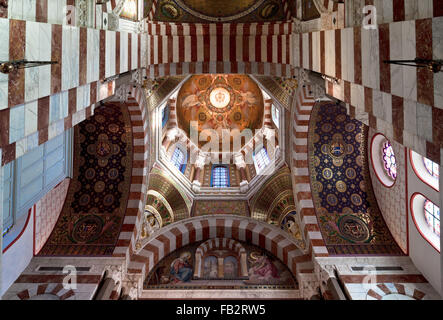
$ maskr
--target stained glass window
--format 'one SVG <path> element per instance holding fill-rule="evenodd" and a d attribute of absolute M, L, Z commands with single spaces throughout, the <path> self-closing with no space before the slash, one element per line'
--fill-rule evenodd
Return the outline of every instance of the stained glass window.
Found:
<path fill-rule="evenodd" d="M 169 117 L 169 106 L 168 104 L 163 108 L 162 113 L 162 129 L 165 126 L 168 121 Z"/>
<path fill-rule="evenodd" d="M 391 178 L 395 180 L 397 176 L 397 166 L 396 159 L 392 146 L 389 141 L 386 141 L 383 145 L 383 155 L 384 167 L 387 173 Z"/>
<path fill-rule="evenodd" d="M 214 166 L 212 170 L 212 187 L 217 187 L 221 188 L 225 187 L 229 187 L 229 172 L 227 167 L 225 166 Z"/>
<path fill-rule="evenodd" d="M 439 207 L 435 205 L 435 204 L 428 200 L 426 200 L 424 204 L 424 212 L 426 220 L 428 224 L 434 233 L 439 237 L 440 237 L 440 211 Z"/>
<path fill-rule="evenodd" d="M 270 163 L 270 159 L 268 155 L 267 151 L 263 146 L 258 152 L 254 154 L 254 160 L 256 168 L 257 171 L 260 172 Z"/>
<path fill-rule="evenodd" d="M 423 156 L 423 160 L 425 167 L 427 170 L 434 178 L 439 179 L 439 165 L 436 163 L 424 157 Z"/>
<path fill-rule="evenodd" d="M 183 172 L 185 168 L 186 164 L 185 163 L 185 155 L 183 151 L 178 147 L 174 150 L 174 152 L 172 156 L 171 161 L 175 167 L 179 170 Z"/>
<path fill-rule="evenodd" d="M 272 114 L 272 119 L 276 127 L 279 128 L 279 126 L 280 110 L 274 105 L 272 105 L 271 116 Z"/>

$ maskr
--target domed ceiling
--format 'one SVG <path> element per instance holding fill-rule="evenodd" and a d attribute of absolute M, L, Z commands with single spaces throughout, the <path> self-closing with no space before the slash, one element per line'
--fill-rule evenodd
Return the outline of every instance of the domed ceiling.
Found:
<path fill-rule="evenodd" d="M 263 125 L 264 109 L 264 102 L 261 90 L 255 82 L 248 75 L 219 75 L 194 75 L 184 83 L 179 92 L 177 98 L 177 108 L 176 106 L 178 126 L 190 137 L 191 121 L 197 122 L 198 126 L 197 130 L 199 134 L 204 130 L 209 129 L 217 130 L 221 143 L 222 129 L 237 130 L 239 134 L 245 129 L 251 129 L 254 136 L 256 129 L 260 129 Z M 205 145 L 208 142 L 200 141 L 199 146 Z M 231 138 L 231 144 L 233 139 L 234 134 Z M 242 141 L 243 144 L 249 141 Z"/>

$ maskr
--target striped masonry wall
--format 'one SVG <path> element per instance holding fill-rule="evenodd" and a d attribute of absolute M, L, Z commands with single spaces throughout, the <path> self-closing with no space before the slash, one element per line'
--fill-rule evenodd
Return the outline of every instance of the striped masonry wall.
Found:
<path fill-rule="evenodd" d="M 138 232 L 143 220 L 146 202 L 149 150 L 149 139 L 148 114 L 143 102 L 145 98 L 142 88 L 131 88 L 131 95 L 126 103 L 128 107 L 131 119 L 133 134 L 134 145 L 132 179 L 128 203 L 125 218 L 113 256 L 124 257 L 128 254 L 128 247 L 135 248 Z"/>
<path fill-rule="evenodd" d="M 4 149 L 2 159 L 2 166 L 87 118 L 92 114 L 96 103 L 114 94 L 114 81 L 103 82 L 104 79 L 141 67 L 143 57 L 144 35 L 127 33 L 72 27 L 27 21 L 0 19 L 0 36 L 8 41 L 0 50 L 0 60 L 7 61 L 25 58 L 29 60 L 58 61 L 58 64 L 43 66 L 21 70 L 9 75 L 0 74 L 0 126 L 5 129 L 0 132 L 0 148 Z"/>
<path fill-rule="evenodd" d="M 383 60 L 394 60 L 413 59 L 417 57 L 428 59 L 443 59 L 443 50 L 440 40 L 443 28 L 443 17 L 403 21 L 379 25 L 376 30 L 369 30 L 359 27 L 323 31 L 294 35 L 295 41 L 298 47 L 295 51 L 295 65 L 339 79 L 339 83 L 326 82 L 328 94 L 347 103 L 349 114 L 390 138 L 410 148 L 436 162 L 440 163 L 440 148 L 443 142 L 443 127 L 439 125 L 443 119 L 443 76 L 440 72 L 435 74 L 424 69 L 384 64 Z"/>
<path fill-rule="evenodd" d="M 193 217 L 164 227 L 155 233 L 144 245 L 142 249 L 136 252 L 130 248 L 129 262 L 127 268 L 128 273 L 142 274 L 143 279 L 163 257 L 180 248 L 189 244 L 214 238 L 229 238 L 240 241 L 244 241 L 264 248 L 280 259 L 294 274 L 299 273 L 313 273 L 313 265 L 310 254 L 304 254 L 287 235 L 284 231 L 267 223 L 244 217 L 239 218 L 231 215 L 220 215 L 215 217 L 206 216 L 204 217 Z"/>
<path fill-rule="evenodd" d="M 328 252 L 320 231 L 316 215 L 311 192 L 309 169 L 308 150 L 308 136 L 310 115 L 315 102 L 313 95 L 310 93 L 311 87 L 309 84 L 299 88 L 295 101 L 295 107 L 293 110 L 293 136 L 292 163 L 293 183 L 294 197 L 296 204 L 297 211 L 300 215 L 301 221 L 301 228 L 307 241 L 309 250 L 314 256 L 319 257 L 328 256 Z"/>
<path fill-rule="evenodd" d="M 290 64 L 292 53 L 292 22 L 268 23 L 260 23 L 202 24 L 146 22 L 146 29 L 148 33 L 147 46 L 147 57 L 148 73 L 152 76 L 179 75 L 191 73 L 248 73 L 287 76 L 293 75 L 293 69 Z"/>

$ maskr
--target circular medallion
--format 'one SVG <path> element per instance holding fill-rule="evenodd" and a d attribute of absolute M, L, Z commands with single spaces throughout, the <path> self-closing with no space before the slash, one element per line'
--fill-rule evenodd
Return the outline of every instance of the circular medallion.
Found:
<path fill-rule="evenodd" d="M 85 127 L 85 128 L 87 132 L 92 133 L 96 131 L 96 126 L 92 123 L 87 123 Z"/>
<path fill-rule="evenodd" d="M 343 237 L 350 241 L 357 242 L 364 242 L 368 240 L 370 235 L 370 232 L 368 227 L 364 221 L 357 217 L 352 215 L 345 215 L 339 219 L 338 223 L 338 227 Z"/>
<path fill-rule="evenodd" d="M 362 167 L 364 163 L 364 157 L 361 155 L 360 155 L 356 157 L 356 162 L 358 166 Z"/>
<path fill-rule="evenodd" d="M 321 182 L 317 181 L 316 180 L 313 184 L 313 187 L 314 191 L 318 192 L 322 192 L 323 190 L 323 184 Z"/>
<path fill-rule="evenodd" d="M 343 157 L 345 153 L 345 146 L 342 141 L 333 141 L 329 146 L 329 152 L 332 157 L 337 157 L 335 158 L 342 157 Z"/>
<path fill-rule="evenodd" d="M 331 123 L 326 123 L 322 125 L 321 130 L 326 133 L 330 132 L 332 130 L 332 126 Z"/>
<path fill-rule="evenodd" d="M 95 176 L 95 169 L 93 168 L 88 168 L 85 173 L 85 175 L 86 179 L 90 180 L 94 178 Z"/>
<path fill-rule="evenodd" d="M 98 141 L 96 145 L 96 152 L 97 156 L 101 157 L 105 157 L 109 155 L 111 151 L 111 147 L 109 143 L 106 141 Z"/>
<path fill-rule="evenodd" d="M 106 206 L 111 206 L 114 202 L 114 196 L 110 194 L 107 194 L 103 199 L 103 204 Z"/>
<path fill-rule="evenodd" d="M 367 190 L 367 185 L 365 181 L 363 179 L 361 182 L 360 180 L 359 186 L 362 191 L 366 192 Z"/>
<path fill-rule="evenodd" d="M 347 178 L 352 180 L 356 178 L 356 172 L 354 168 L 347 168 L 345 172 Z"/>
<path fill-rule="evenodd" d="M 231 98 L 230 93 L 225 88 L 221 87 L 217 87 L 212 90 L 209 96 L 210 101 L 212 105 L 213 106 L 219 109 L 222 109 L 228 106 L 230 102 Z"/>
<path fill-rule="evenodd" d="M 108 126 L 108 130 L 113 133 L 115 133 L 119 132 L 120 128 L 117 124 L 113 123 Z"/>
<path fill-rule="evenodd" d="M 98 122 L 98 123 L 102 123 L 106 122 L 106 118 L 103 115 L 99 114 L 94 116 L 94 120 Z"/>
<path fill-rule="evenodd" d="M 72 238 L 77 242 L 82 243 L 86 243 L 94 241 L 100 236 L 103 226 L 103 222 L 101 218 L 97 216 L 93 215 L 88 215 L 77 222 L 74 227 L 72 233 Z"/>
<path fill-rule="evenodd" d="M 350 122 L 349 124 L 348 122 L 345 126 L 345 130 L 348 132 L 352 132 L 354 131 L 356 127 L 354 123 Z"/>
<path fill-rule="evenodd" d="M 333 176 L 333 171 L 329 168 L 325 168 L 324 170 L 323 168 L 322 174 L 324 178 L 328 180 L 332 178 Z"/>
<path fill-rule="evenodd" d="M 342 181 L 337 181 L 336 183 L 336 187 L 338 191 L 342 193 L 346 191 L 347 189 L 346 183 Z"/>
<path fill-rule="evenodd" d="M 117 169 L 113 168 L 109 170 L 108 174 L 108 178 L 112 180 L 116 179 L 118 177 L 119 173 Z"/>
<path fill-rule="evenodd" d="M 263 6 L 263 7 L 259 12 L 260 17 L 264 19 L 269 19 L 276 15 L 278 13 L 279 9 L 279 4 L 278 4 L 274 2 L 270 2 Z"/>
<path fill-rule="evenodd" d="M 174 5 L 171 3 L 166 3 L 162 5 L 160 9 L 163 15 L 170 19 L 176 20 L 180 15 L 180 12 L 178 8 Z"/>
<path fill-rule="evenodd" d="M 361 196 L 355 193 L 353 194 L 352 194 L 350 198 L 351 198 L 351 201 L 354 205 L 359 206 L 362 204 L 362 200 Z"/>
<path fill-rule="evenodd" d="M 326 198 L 328 204 L 332 206 L 336 206 L 338 203 L 338 197 L 337 199 L 336 195 L 332 194 L 328 194 Z"/>
<path fill-rule="evenodd" d="M 84 194 L 80 197 L 79 202 L 79 204 L 82 206 L 86 206 L 89 202 L 90 200 L 90 196 L 88 194 Z"/>
<path fill-rule="evenodd" d="M 106 186 L 106 185 L 103 181 L 99 181 L 95 184 L 94 189 L 94 191 L 98 193 L 99 193 L 103 192 Z"/>
<path fill-rule="evenodd" d="M 341 114 L 339 115 L 334 119 L 338 122 L 344 122 L 346 120 L 346 116 L 345 114 Z"/>
<path fill-rule="evenodd" d="M 241 112 L 235 112 L 234 115 L 234 120 L 236 121 L 240 121 L 242 119 L 242 115 Z"/>
<path fill-rule="evenodd" d="M 335 166 L 339 167 L 343 165 L 343 159 L 341 158 L 333 158 L 333 161 L 332 161 Z"/>
<path fill-rule="evenodd" d="M 320 164 L 320 158 L 318 156 L 314 156 L 313 161 L 314 166 L 318 167 Z"/>

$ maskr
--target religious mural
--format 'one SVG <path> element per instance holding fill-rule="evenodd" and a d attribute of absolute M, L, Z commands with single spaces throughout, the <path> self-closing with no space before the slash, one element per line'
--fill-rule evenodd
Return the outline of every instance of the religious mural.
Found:
<path fill-rule="evenodd" d="M 133 151 L 132 138 L 132 129 L 129 114 L 126 106 L 118 103 L 109 103 L 102 107 L 95 109 L 95 115 L 75 126 L 74 157 L 74 166 L 73 175 L 62 211 L 52 233 L 39 255 L 112 255 L 115 246 L 118 239 L 125 214 L 130 188 L 132 168 L 132 155 Z"/>
<path fill-rule="evenodd" d="M 262 129 L 264 113 L 264 102 L 261 90 L 257 84 L 247 75 L 225 74 L 219 74 L 215 75 L 193 75 L 184 83 L 179 92 L 177 98 L 177 116 L 178 126 L 190 137 L 191 121 L 198 123 L 198 128 L 196 128 L 199 134 L 204 130 L 209 129 L 215 130 L 219 135 L 221 144 L 222 129 L 237 130 L 239 134 L 245 129 L 250 129 L 254 135 L 256 129 Z M 199 147 L 205 146 L 206 141 L 199 141 Z M 243 137 L 242 141 L 243 145 L 248 142 Z M 231 143 L 233 138 L 231 135 Z"/>
<path fill-rule="evenodd" d="M 285 21 L 284 7 L 282 1 L 272 0 L 224 0 L 221 5 L 220 0 L 159 0 L 159 2 L 154 16 L 154 20 L 161 21 L 199 22 L 229 22 L 231 21 L 242 22 Z M 150 13 L 145 12 L 145 16 Z"/>
<path fill-rule="evenodd" d="M 144 289 L 255 289 L 259 288 L 280 289 L 298 289 L 298 283 L 288 268 L 277 258 L 260 248 L 243 242 L 238 242 L 244 250 L 241 254 L 228 248 L 218 248 L 207 250 L 202 258 L 197 249 L 205 242 L 202 241 L 182 248 L 170 254 L 159 262 L 144 280 Z"/>
<path fill-rule="evenodd" d="M 402 252 L 391 235 L 384 221 L 375 199 L 369 174 L 367 152 L 367 127 L 357 120 L 350 118 L 346 113 L 346 109 L 333 103 L 322 103 L 315 106 L 312 111 L 309 129 L 309 166 L 311 178 L 311 186 L 314 203 L 319 223 L 329 254 L 333 255 L 350 254 L 385 254 L 400 255 Z"/>

